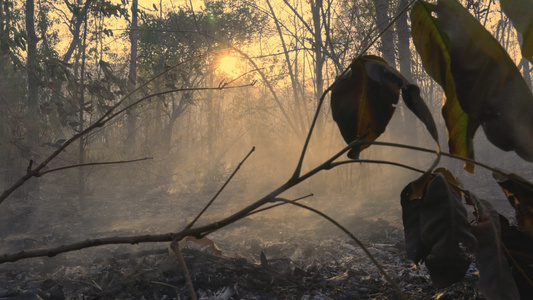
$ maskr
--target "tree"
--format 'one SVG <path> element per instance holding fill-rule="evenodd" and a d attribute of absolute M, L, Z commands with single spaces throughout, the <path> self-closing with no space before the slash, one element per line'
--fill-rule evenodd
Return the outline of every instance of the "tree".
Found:
<path fill-rule="evenodd" d="M 132 16 L 130 27 L 130 57 L 128 77 L 128 89 L 130 92 L 134 90 L 136 86 L 137 80 L 137 61 L 138 57 L 137 53 L 138 47 L 138 0 L 132 0 L 131 8 L 131 12 Z M 134 150 L 136 146 L 136 117 L 134 113 L 129 109 L 127 113 L 128 117 L 128 130 L 126 140 L 127 146 L 130 151 Z"/>
<path fill-rule="evenodd" d="M 390 0 L 373 0 L 375 11 L 375 16 L 377 27 L 380 31 L 384 31 L 383 35 L 381 36 L 381 40 L 380 51 L 383 57 L 391 66 L 395 67 L 396 63 L 394 41 L 394 29 L 390 28 L 389 30 L 385 31 L 384 30 L 389 24 L 391 20 L 389 16 L 390 6 Z"/>

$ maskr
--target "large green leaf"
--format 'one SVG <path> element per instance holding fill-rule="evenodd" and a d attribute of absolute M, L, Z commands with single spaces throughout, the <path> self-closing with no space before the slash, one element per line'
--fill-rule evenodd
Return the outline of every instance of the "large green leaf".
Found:
<path fill-rule="evenodd" d="M 461 107 L 457 98 L 455 90 L 455 85 L 451 71 L 449 48 L 449 42 L 447 36 L 441 30 L 437 20 L 430 15 L 436 9 L 436 5 L 420 1 L 415 3 L 411 12 L 412 34 L 414 44 L 421 57 L 423 65 L 427 72 L 437 83 L 443 87 L 447 99 L 443 105 L 442 112 L 448 132 L 448 144 L 451 153 L 472 159 L 474 158 L 473 143 L 472 141 L 479 124 L 465 113 Z M 474 168 L 473 164 L 466 164 L 464 168 L 471 172 Z"/>
<path fill-rule="evenodd" d="M 478 240 L 478 247 L 476 251 L 476 264 L 479 271 L 479 278 L 478 287 L 488 299 L 519 299 L 519 293 L 504 252 L 502 247 L 501 230 L 499 219 L 499 215 L 495 208 L 488 202 L 482 199 L 478 199 L 474 194 L 468 193 L 469 197 L 474 204 L 475 202 L 477 209 L 477 217 L 476 221 L 472 227 L 472 232 Z"/>
<path fill-rule="evenodd" d="M 500 0 L 500 4 L 502 9 L 505 13 L 511 20 L 513 24 L 517 31 L 521 33 L 523 38 L 522 49 L 522 55 L 527 59 L 533 63 L 533 0 Z"/>
<path fill-rule="evenodd" d="M 488 31 L 455 0 L 439 0 L 436 11 L 441 29 L 448 37 L 451 72 L 454 80 L 457 97 L 463 110 L 478 121 L 482 126 L 489 141 L 501 149 L 507 151 L 513 150 L 525 160 L 533 161 L 533 106 L 533 96 L 518 69 L 507 53 Z"/>
<path fill-rule="evenodd" d="M 344 139 L 349 144 L 369 131 L 364 140 L 373 141 L 383 133 L 393 114 L 398 101 L 400 89 L 403 84 L 403 77 L 393 69 L 381 58 L 374 56 L 364 56 L 351 63 L 349 72 L 339 80 L 332 89 L 331 100 L 332 115 L 339 128 Z M 348 154 L 348 157 L 356 159 L 361 151 L 370 145 L 355 146 Z"/>

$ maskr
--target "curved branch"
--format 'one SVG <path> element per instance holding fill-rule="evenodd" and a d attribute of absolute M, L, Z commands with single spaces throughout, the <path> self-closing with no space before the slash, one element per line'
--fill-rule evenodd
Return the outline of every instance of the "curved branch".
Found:
<path fill-rule="evenodd" d="M 219 190 L 218 191 L 208 203 L 195 218 L 195 219 L 188 224 L 185 228 L 187 229 L 192 227 L 201 216 L 209 207 L 223 190 L 230 181 L 239 170 L 243 164 L 251 154 L 255 151 L 255 147 L 253 147 L 240 163 L 238 165 Z"/>
<path fill-rule="evenodd" d="M 332 218 L 320 211 L 313 208 L 300 203 L 295 202 L 280 198 L 277 198 L 273 201 L 280 201 L 288 204 L 292 204 L 299 207 L 306 209 L 315 213 L 326 219 L 330 222 L 336 226 L 349 236 L 353 240 L 354 240 L 370 259 L 380 272 L 392 286 L 401 298 L 402 299 L 407 299 L 396 282 L 391 278 L 381 265 L 374 257 L 362 242 L 346 228 Z"/>
<path fill-rule="evenodd" d="M 265 210 L 259 208 L 268 203 L 274 202 L 277 196 L 309 178 L 321 171 L 326 170 L 352 162 L 366 162 L 362 160 L 345 161 L 334 163 L 335 160 L 354 147 L 366 144 L 380 145 L 384 146 L 399 147 L 429 153 L 438 153 L 434 150 L 406 145 L 384 142 L 356 140 L 318 166 L 304 174 L 295 178 L 291 178 L 284 184 L 260 199 L 237 212 L 219 221 L 199 227 L 193 228 L 187 228 L 179 232 L 156 235 L 143 235 L 124 237 L 108 237 L 88 240 L 58 247 L 17 252 L 0 256 L 0 263 L 13 262 L 21 259 L 48 256 L 54 256 L 61 253 L 73 251 L 91 247 L 110 244 L 134 244 L 150 242 L 170 242 L 174 240 L 180 240 L 187 236 L 201 237 L 207 234 L 227 226 L 258 211 Z M 447 153 L 439 152 L 444 156 L 468 161 L 502 175 L 506 176 L 505 172 L 496 169 L 475 161 Z M 400 166 L 418 172 L 427 172 L 389 161 L 389 164 Z M 377 163 L 377 161 L 368 161 L 368 162 Z"/>
<path fill-rule="evenodd" d="M 146 157 L 144 158 L 137 159 L 131 160 L 115 161 L 105 162 L 96 162 L 77 164 L 62 167 L 51 169 L 45 171 L 39 172 L 34 176 L 36 177 L 40 177 L 48 173 L 59 171 L 72 168 L 82 167 L 86 166 L 103 165 L 118 164 L 122 164 L 136 162 L 146 160 L 150 160 L 154 158 L 150 157 Z"/>
<path fill-rule="evenodd" d="M 352 160 L 349 160 L 331 163 L 329 168 L 333 168 L 341 165 L 355 163 L 366 163 L 379 164 L 381 165 L 386 164 L 400 167 L 413 171 L 420 173 L 424 173 L 426 171 L 416 168 L 403 164 L 395 162 L 380 160 L 357 159 L 356 159 Z"/>

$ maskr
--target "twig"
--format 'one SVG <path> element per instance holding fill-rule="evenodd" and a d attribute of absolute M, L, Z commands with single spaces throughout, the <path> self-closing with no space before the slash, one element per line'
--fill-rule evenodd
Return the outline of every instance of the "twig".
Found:
<path fill-rule="evenodd" d="M 355 159 L 353 160 L 349 160 L 331 163 L 329 168 L 333 168 L 341 165 L 355 163 L 366 163 L 379 164 L 381 165 L 386 164 L 400 167 L 413 171 L 421 173 L 423 173 L 426 171 L 403 164 L 395 162 L 380 160 L 359 159 Z"/>
<path fill-rule="evenodd" d="M 191 299 L 192 300 L 197 300 L 197 298 L 194 287 L 185 261 L 180 249 L 179 246 L 178 240 L 174 239 L 170 245 L 172 249 L 175 253 L 178 259 L 180 265 L 183 271 L 186 278 L 186 281 L 189 292 Z"/>
<path fill-rule="evenodd" d="M 286 205 L 286 203 L 278 203 L 259 209 L 255 210 L 246 215 L 245 217 L 248 217 L 257 213 L 263 212 L 280 206 Z M 314 196 L 314 194 L 307 194 L 309 195 L 302 196 L 302 197 L 291 200 L 295 202 L 298 201 Z M 203 233 L 198 237 L 204 237 L 214 232 L 216 229 L 211 231 Z"/>
<path fill-rule="evenodd" d="M 103 291 L 103 289 L 93 280 L 91 280 L 95 287 L 96 287 L 101 291 Z"/>
<path fill-rule="evenodd" d="M 402 299 L 407 299 L 396 282 L 390 277 L 380 264 L 373 256 L 363 243 L 356 237 L 347 229 L 339 223 L 324 213 L 320 211 L 306 205 L 292 201 L 281 198 L 276 198 L 272 201 L 278 201 L 283 202 L 289 204 L 295 205 L 313 212 L 321 216 L 326 219 L 332 223 L 344 232 L 353 240 L 357 243 L 370 259 L 380 272 L 392 286 L 398 294 Z"/>
<path fill-rule="evenodd" d="M 136 162 L 145 160 L 149 160 L 154 159 L 151 157 L 147 157 L 138 159 L 130 160 L 119 161 L 101 162 L 97 162 L 78 164 L 71 165 L 57 168 L 51 169 L 45 171 L 39 172 L 35 175 L 35 177 L 39 177 L 49 173 L 62 170 L 79 167 L 90 166 L 99 165 L 120 164 Z"/>
<path fill-rule="evenodd" d="M 241 85 L 235 86 L 212 87 L 194 88 L 180 88 L 168 90 L 151 94 L 141 98 L 113 114 L 109 115 L 109 117 L 101 120 L 101 126 L 113 119 L 117 116 L 129 109 L 150 98 L 163 95 L 179 92 L 194 91 L 206 91 L 213 90 L 230 89 L 246 87 L 253 86 L 253 82 L 248 84 Z"/>
<path fill-rule="evenodd" d="M 157 284 L 173 288 L 174 289 L 178 290 L 178 288 L 177 287 L 170 284 L 169 284 L 162 282 L 155 281 L 151 281 L 151 283 L 156 284 Z"/>
<path fill-rule="evenodd" d="M 280 203 L 276 204 L 263 208 L 251 212 L 246 216 L 251 216 L 251 215 L 265 211 L 273 208 L 281 206 L 287 204 L 285 203 Z M 309 195 L 302 196 L 302 197 L 291 200 L 291 202 L 295 202 L 311 197 L 315 195 L 313 194 L 307 194 Z"/>
<path fill-rule="evenodd" d="M 432 153 L 455 159 L 474 164 L 485 169 L 498 174 L 507 178 L 508 178 L 508 174 L 500 169 L 496 168 L 490 166 L 472 159 L 465 157 L 456 155 L 446 152 L 439 151 L 431 149 L 408 145 L 396 143 L 375 141 L 361 141 L 361 144 L 368 144 L 395 147 L 409 149 L 423 152 Z"/>
<path fill-rule="evenodd" d="M 250 151 L 238 165 L 233 172 L 225 182 L 222 186 L 208 203 L 202 210 L 195 218 L 194 220 L 185 227 L 185 229 L 188 229 L 192 227 L 201 216 L 209 207 L 219 195 L 231 180 L 241 167 L 243 164 L 251 154 L 255 151 L 255 147 L 253 147 Z"/>
<path fill-rule="evenodd" d="M 21 259 L 37 257 L 53 257 L 59 254 L 83 249 L 98 246 L 112 244 L 134 244 L 150 242 L 171 242 L 178 235 L 174 233 L 166 233 L 168 234 L 154 235 L 145 235 L 121 237 L 112 237 L 91 239 L 66 245 L 45 249 L 27 250 L 9 254 L 0 255 L 0 263 L 11 262 L 17 261 Z"/>

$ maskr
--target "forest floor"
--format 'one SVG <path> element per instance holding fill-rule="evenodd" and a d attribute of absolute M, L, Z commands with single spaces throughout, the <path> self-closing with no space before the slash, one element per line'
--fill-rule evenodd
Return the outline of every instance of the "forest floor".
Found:
<path fill-rule="evenodd" d="M 222 250 L 222 255 L 215 255 L 212 248 L 189 242 L 183 252 L 195 288 L 199 299 L 401 299 L 356 243 L 326 221 L 306 211 L 277 208 L 271 212 L 252 216 L 207 236 Z M 176 257 L 170 254 L 165 243 L 103 246 L 61 254 L 54 257 L 33 258 L 0 265 L 0 299 L 188 299 L 189 295 L 183 274 Z M 53 247 L 92 238 L 126 235 L 154 234 L 177 231 L 191 216 L 179 208 L 194 206 L 200 195 L 190 194 L 173 195 L 157 191 L 140 196 L 136 193 L 124 193 L 113 197 L 91 196 L 84 208 L 69 204 L 63 197 L 43 194 L 23 200 L 12 199 L 7 203 L 8 211 L 0 214 L 1 252 L 5 253 L 23 250 Z M 427 270 L 423 265 L 416 267 L 406 256 L 403 244 L 403 231 L 398 208 L 390 210 L 366 205 L 339 220 L 361 240 L 401 289 L 408 299 L 484 299 L 475 287 L 478 278 L 475 267 L 471 267 L 464 280 L 445 289 L 437 289 L 432 286 Z M 332 213 L 339 210 L 332 200 L 324 209 Z M 215 206 L 214 211 L 230 211 L 235 207 Z M 206 222 L 217 219 L 212 215 L 206 217 Z M 176 204 L 176 198 L 189 199 Z"/>

